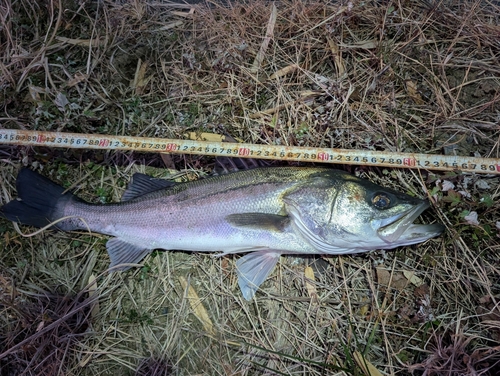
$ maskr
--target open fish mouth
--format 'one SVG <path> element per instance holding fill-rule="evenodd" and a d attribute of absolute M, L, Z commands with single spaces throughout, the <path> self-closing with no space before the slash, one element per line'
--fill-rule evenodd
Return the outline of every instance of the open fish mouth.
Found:
<path fill-rule="evenodd" d="M 407 245 L 417 243 L 436 236 L 440 234 L 444 231 L 444 226 L 440 224 L 421 225 L 413 223 L 420 214 L 427 209 L 430 205 L 428 201 L 424 201 L 420 204 L 415 206 L 400 214 L 386 219 L 382 225 L 377 231 L 378 236 L 387 243 L 396 243 L 399 245 Z"/>

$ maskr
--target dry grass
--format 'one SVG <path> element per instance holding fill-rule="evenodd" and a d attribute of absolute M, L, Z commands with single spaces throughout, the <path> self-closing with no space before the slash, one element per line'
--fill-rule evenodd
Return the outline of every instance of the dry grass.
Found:
<path fill-rule="evenodd" d="M 356 1 L 327 4 L 320 1 L 286 1 L 276 4 L 276 18 L 271 24 L 272 4 L 260 0 L 225 8 L 212 3 L 196 6 L 140 0 L 91 2 L 46 0 L 42 2 L 4 0 L 0 5 L 1 127 L 182 138 L 187 131 L 227 133 L 246 142 L 500 157 L 500 7 L 496 1 Z M 48 231 L 30 238 L 21 237 L 8 221 L 0 221 L 0 374 L 145 375 L 188 374 L 240 375 L 263 374 L 363 374 L 356 350 L 383 374 L 468 375 L 496 375 L 500 369 L 499 181 L 495 177 L 348 167 L 353 172 L 385 186 L 433 198 L 434 208 L 424 215 L 424 221 L 442 221 L 449 229 L 443 237 L 416 246 L 365 255 L 325 258 L 284 258 L 252 303 L 244 302 L 237 287 L 233 259 L 177 252 L 159 252 L 145 259 L 143 269 L 106 275 L 105 236 Z M 173 156 L 169 159 L 136 153 L 103 153 L 0 146 L 0 205 L 15 197 L 15 175 L 20 166 L 28 166 L 75 190 L 85 200 L 118 201 L 128 179 L 135 170 L 161 175 L 166 166 L 202 174 L 210 170 L 214 162 L 205 157 Z M 468 212 L 478 212 L 478 225 L 466 221 Z"/>

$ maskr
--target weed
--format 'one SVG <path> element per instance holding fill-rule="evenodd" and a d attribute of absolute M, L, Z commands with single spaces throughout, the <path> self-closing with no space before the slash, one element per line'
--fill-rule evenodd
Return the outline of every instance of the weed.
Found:
<path fill-rule="evenodd" d="M 267 47 L 257 60 L 268 28 L 273 5 L 263 0 L 233 3 L 229 6 L 182 5 L 142 0 L 93 2 L 47 0 L 43 6 L 30 0 L 0 1 L 0 122 L 0 127 L 172 138 L 183 138 L 188 131 L 223 132 L 246 142 L 365 150 L 498 157 L 500 98 L 498 29 L 500 9 L 495 1 L 425 2 L 419 1 L 379 2 L 282 1 L 276 4 L 277 15 Z M 251 374 L 260 373 L 321 375 L 327 373 L 361 374 L 356 351 L 384 374 L 454 375 L 459 373 L 494 374 L 498 363 L 498 258 L 500 226 L 499 180 L 495 176 L 372 168 L 362 165 L 345 168 L 376 183 L 419 197 L 428 197 L 433 205 L 422 221 L 446 223 L 446 235 L 419 245 L 356 256 L 325 257 L 327 269 L 314 271 L 315 281 L 306 281 L 303 264 L 285 258 L 251 303 L 242 300 L 237 289 L 233 258 L 163 251 L 144 259 L 144 267 L 124 273 L 107 273 L 106 237 L 81 233 L 63 234 L 52 229 L 28 238 L 19 235 L 8 221 L 0 221 L 0 339 L 3 348 L 2 368 L 13 374 L 129 374 Z M 21 165 L 36 169 L 91 202 L 118 202 L 131 175 L 137 171 L 163 176 L 165 165 L 201 177 L 213 168 L 212 159 L 186 155 L 148 155 L 126 152 L 57 150 L 0 146 L 0 206 L 15 196 L 15 176 Z M 189 282 L 212 322 L 210 333 L 202 326 L 178 277 Z M 96 305 L 74 294 L 94 280 Z"/>

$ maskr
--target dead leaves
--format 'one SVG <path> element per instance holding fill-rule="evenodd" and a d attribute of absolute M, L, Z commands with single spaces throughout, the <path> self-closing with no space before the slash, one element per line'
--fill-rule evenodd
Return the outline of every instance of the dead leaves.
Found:
<path fill-rule="evenodd" d="M 315 281 L 315 277 L 313 269 L 309 266 L 307 266 L 304 271 L 304 273 L 306 289 L 310 298 L 315 302 L 319 301 L 318 300 L 318 295 L 316 287 L 314 283 Z"/>
<path fill-rule="evenodd" d="M 189 303 L 193 313 L 201 323 L 205 331 L 211 335 L 215 335 L 215 329 L 206 309 L 198 295 L 196 291 L 187 281 L 184 277 L 180 276 L 178 279 L 181 285 L 185 292 L 185 297 Z"/>
<path fill-rule="evenodd" d="M 353 354 L 353 357 L 359 368 L 360 367 L 363 371 L 363 373 L 367 376 L 382 376 L 382 373 L 359 352 L 355 351 Z"/>
<path fill-rule="evenodd" d="M 422 286 L 423 282 L 420 278 L 416 276 L 415 272 L 409 271 L 404 270 L 400 272 L 398 271 L 390 271 L 382 267 L 377 267 L 376 269 L 377 279 L 378 283 L 384 286 L 394 288 L 398 290 L 402 290 L 406 288 L 410 283 L 417 287 Z"/>
<path fill-rule="evenodd" d="M 479 305 L 476 310 L 477 314 L 479 315 L 482 322 L 488 327 L 491 338 L 496 342 L 500 343 L 500 307 L 499 303 L 500 299 L 500 296 L 493 297 L 489 296 L 485 296 L 478 300 Z"/>
<path fill-rule="evenodd" d="M 419 93 L 416 83 L 410 80 L 406 80 L 406 87 L 407 93 L 412 100 L 418 105 L 422 105 L 425 103 Z"/>
<path fill-rule="evenodd" d="M 398 271 L 392 270 L 390 271 L 380 266 L 376 270 L 378 284 L 383 288 L 391 288 L 401 292 L 409 290 L 410 292 L 412 286 L 415 286 L 413 293 L 413 301 L 404 303 L 397 311 L 400 318 L 406 321 L 422 323 L 435 320 L 432 304 L 430 290 L 429 286 L 413 271 L 406 270 Z"/>
<path fill-rule="evenodd" d="M 275 4 L 273 3 L 271 8 L 271 12 L 267 27 L 266 34 L 259 50 L 257 54 L 250 70 L 251 74 L 256 74 L 260 69 L 270 42 L 274 34 L 274 28 L 276 23 L 277 15 L 277 9 Z"/>
<path fill-rule="evenodd" d="M 376 271 L 377 276 L 377 280 L 380 285 L 389 287 L 394 288 L 398 290 L 402 290 L 408 285 L 408 281 L 402 273 L 398 272 L 392 273 L 388 270 L 381 268 L 377 268 Z"/>
<path fill-rule="evenodd" d="M 134 89 L 136 95 L 143 94 L 146 86 L 151 79 L 153 77 L 151 76 L 146 77 L 146 71 L 149 65 L 147 61 L 144 62 L 140 59 L 138 59 L 137 64 L 136 70 L 134 78 L 130 84 L 130 87 Z"/>

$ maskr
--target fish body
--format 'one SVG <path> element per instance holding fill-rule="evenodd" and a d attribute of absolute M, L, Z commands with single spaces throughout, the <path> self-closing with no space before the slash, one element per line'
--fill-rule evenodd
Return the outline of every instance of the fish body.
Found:
<path fill-rule="evenodd" d="M 322 168 L 271 167 L 246 170 L 184 183 L 176 183 L 139 174 L 135 174 L 121 201 L 113 204 L 93 204 L 83 201 L 43 176 L 28 169 L 21 170 L 17 179 L 18 198 L 0 208 L 0 216 L 23 224 L 41 227 L 61 219 L 55 226 L 64 231 L 87 230 L 113 236 L 106 244 L 112 267 L 129 263 L 136 263 L 154 249 L 178 250 L 205 252 L 248 253 L 237 261 L 238 282 L 244 297 L 251 300 L 259 286 L 267 277 L 282 254 L 343 254 L 364 252 L 375 249 L 387 249 L 418 243 L 440 234 L 443 230 L 443 225 L 417 225 L 412 222 L 429 206 L 428 202 L 374 184 L 342 171 Z"/>

